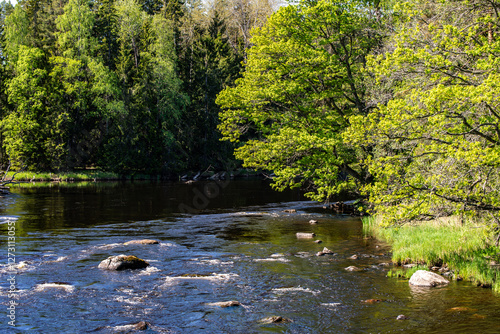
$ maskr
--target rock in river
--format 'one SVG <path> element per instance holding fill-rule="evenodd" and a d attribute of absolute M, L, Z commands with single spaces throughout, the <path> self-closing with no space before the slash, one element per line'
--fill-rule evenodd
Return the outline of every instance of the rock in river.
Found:
<path fill-rule="evenodd" d="M 124 243 L 124 245 L 144 245 L 155 244 L 159 244 L 159 242 L 158 240 L 148 239 L 140 239 L 138 240 L 131 240 L 127 242 Z"/>
<path fill-rule="evenodd" d="M 292 322 L 290 319 L 284 318 L 281 316 L 272 316 L 260 320 L 261 323 L 269 324 L 274 323 L 287 323 Z"/>
<path fill-rule="evenodd" d="M 135 256 L 129 255 L 122 255 L 115 256 L 111 256 L 104 260 L 99 264 L 98 268 L 102 269 L 113 270 L 139 269 L 146 268 L 149 264 L 149 263 Z"/>
<path fill-rule="evenodd" d="M 239 306 L 241 306 L 241 303 L 237 301 L 226 301 L 224 302 L 220 302 L 208 303 L 207 305 L 213 306 L 217 306 L 223 308 Z"/>
<path fill-rule="evenodd" d="M 345 270 L 353 272 L 351 271 L 361 271 L 363 270 L 355 266 L 348 266 L 350 267 L 346 267 Z"/>
<path fill-rule="evenodd" d="M 414 286 L 429 287 L 433 287 L 442 285 L 446 285 L 450 282 L 439 275 L 435 273 L 423 270 L 418 270 L 410 277 L 409 284 Z"/>
<path fill-rule="evenodd" d="M 303 233 L 299 232 L 295 234 L 298 239 L 311 239 L 315 237 L 316 235 L 313 233 Z"/>
<path fill-rule="evenodd" d="M 332 255 L 334 255 L 334 252 L 325 247 L 324 248 L 324 249 L 316 254 L 316 256 L 322 256 L 327 254 Z"/>

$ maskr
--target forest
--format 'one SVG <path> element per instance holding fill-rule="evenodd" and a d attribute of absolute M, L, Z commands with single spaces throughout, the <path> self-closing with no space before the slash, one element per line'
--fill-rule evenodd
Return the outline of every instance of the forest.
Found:
<path fill-rule="evenodd" d="M 0 4 L 0 97 L 2 162 L 35 170 L 67 170 L 92 167 L 115 171 L 137 170 L 150 173 L 173 174 L 183 170 L 215 169 L 230 170 L 241 164 L 245 167 L 268 171 L 276 189 L 304 187 L 313 200 L 328 201 L 339 193 L 365 197 L 371 209 L 384 215 L 388 224 L 456 216 L 461 219 L 484 218 L 500 228 L 500 104 L 500 41 L 498 37 L 500 2 L 493 0 L 413 1 L 365 0 L 303 0 L 286 4 L 260 0 L 217 0 L 213 2 L 142 0 L 23 0 L 14 7 L 7 2 Z"/>
<path fill-rule="evenodd" d="M 251 28 L 262 25 L 273 10 L 273 4 L 266 0 L 258 1 L 235 0 L 231 2 L 202 3 L 198 1 L 121 0 L 88 1 L 84 0 L 28 0 L 19 2 L 15 7 L 5 1 L 0 4 L 0 96 L 2 163 L 38 171 L 60 171 L 92 167 L 116 172 L 139 171 L 143 173 L 169 175 L 182 171 L 203 169 L 230 170 L 235 163 L 231 143 L 222 143 L 216 128 L 220 109 L 215 103 L 216 95 L 239 76 L 249 43 Z"/>

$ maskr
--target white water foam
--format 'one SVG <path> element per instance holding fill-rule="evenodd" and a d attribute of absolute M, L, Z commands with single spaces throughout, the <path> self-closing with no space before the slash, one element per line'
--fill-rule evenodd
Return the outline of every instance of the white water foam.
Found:
<path fill-rule="evenodd" d="M 295 292 L 303 292 L 310 293 L 314 295 L 318 295 L 320 292 L 321 291 L 312 290 L 308 288 L 304 288 L 300 286 L 296 287 L 282 288 L 276 288 L 272 289 L 272 291 L 278 293 Z"/>
<path fill-rule="evenodd" d="M 232 280 L 240 275 L 231 273 L 226 274 L 222 274 L 212 273 L 211 275 L 195 276 L 169 276 L 165 277 L 165 284 L 162 286 L 171 286 L 176 284 L 182 281 L 200 281 L 219 282 L 223 282 L 227 281 Z"/>
<path fill-rule="evenodd" d="M 75 288 L 73 285 L 61 283 L 44 283 L 42 284 L 37 284 L 34 289 L 35 292 L 41 292 L 46 291 L 52 289 L 57 289 L 66 291 L 66 292 L 70 293 L 74 292 Z"/>
<path fill-rule="evenodd" d="M 252 261 L 257 262 L 280 262 L 284 263 L 291 262 L 291 261 L 285 258 L 279 258 L 273 257 L 273 258 L 255 259 Z"/>
<path fill-rule="evenodd" d="M 328 308 L 334 308 L 334 309 L 339 307 L 343 305 L 340 303 L 321 303 L 321 306 L 324 306 Z"/>

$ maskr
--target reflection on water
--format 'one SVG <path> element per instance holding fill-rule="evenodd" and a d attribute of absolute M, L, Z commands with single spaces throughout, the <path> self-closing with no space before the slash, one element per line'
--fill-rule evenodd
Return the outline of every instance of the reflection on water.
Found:
<path fill-rule="evenodd" d="M 388 268 L 379 264 L 390 261 L 389 249 L 375 240 L 363 238 L 361 222 L 357 218 L 333 215 L 322 210 L 314 203 L 306 202 L 295 192 L 280 194 L 272 192 L 266 183 L 258 181 L 232 181 L 207 203 L 198 214 L 181 213 L 182 204 L 193 206 L 193 197 L 204 191 L 204 183 L 190 185 L 178 184 L 130 183 L 91 184 L 86 187 L 55 187 L 39 189 L 15 189 L 16 193 L 0 204 L 0 215 L 17 220 L 17 284 L 19 301 L 16 331 L 7 331 L 7 327 L 0 327 L 0 332 L 53 333 L 107 333 L 128 332 L 131 324 L 147 321 L 151 333 L 434 333 L 497 333 L 500 299 L 489 290 L 477 288 L 465 282 L 453 282 L 447 287 L 436 289 L 411 289 L 406 281 L 385 277 Z M 135 255 L 149 262 L 150 266 L 143 270 L 114 272 L 97 269 L 98 263 L 109 256 L 120 254 Z M 157 239 L 160 244 L 144 245 L 124 245 L 132 239 Z M 1 284 L 0 301 L 5 310 L 8 302 L 6 284 Z M 317 239 L 296 239 L 296 232 L 314 232 Z M 268 323 L 261 320 L 279 315 L 292 322 Z M 335 255 L 315 256 L 324 246 L 333 251 Z M 239 306 L 220 307 L 218 302 L 239 301 Z M 0 224 L 4 237 L 0 246 L 5 249 L 7 224 Z M 6 282 L 6 263 L 0 265 L 1 281 Z M 353 264 L 362 270 L 350 273 L 344 269 Z M 379 299 L 381 302 L 363 303 L 366 299 Z M 319 220 L 317 225 L 308 224 L 310 219 Z M 408 320 L 395 320 L 402 313 Z M 296 213 L 284 212 L 291 208 L 297 209 Z M 349 259 L 356 253 L 358 260 Z"/>

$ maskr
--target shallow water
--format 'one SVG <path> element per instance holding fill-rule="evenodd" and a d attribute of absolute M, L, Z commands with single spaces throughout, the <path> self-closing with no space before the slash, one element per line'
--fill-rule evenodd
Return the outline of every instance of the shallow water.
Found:
<path fill-rule="evenodd" d="M 447 287 L 436 289 L 412 289 L 405 280 L 385 277 L 390 268 L 378 264 L 390 261 L 389 247 L 363 235 L 359 218 L 335 215 L 322 209 L 320 204 L 304 201 L 298 192 L 275 193 L 262 181 L 232 181 L 226 184 L 204 183 L 193 184 L 115 183 L 84 186 L 56 186 L 40 189 L 14 189 L 15 194 L 0 203 L 2 219 L 16 220 L 17 301 L 15 329 L 7 325 L 8 317 L 2 316 L 0 333 L 108 333 L 127 332 L 122 326 L 143 321 L 150 323 L 149 333 L 449 333 L 499 333 L 500 296 L 494 295 L 491 290 L 478 288 L 466 282 L 453 282 Z M 113 272 L 97 269 L 98 263 L 109 256 L 120 254 L 135 255 L 149 262 L 150 266 L 144 270 Z M 8 303 L 6 256 L 0 267 L 1 282 L 0 301 L 5 316 Z M 160 245 L 122 245 L 126 241 L 143 238 L 158 239 Z M 282 316 L 292 322 L 279 324 L 267 324 L 260 321 L 269 316 Z M 0 246 L 4 255 L 7 250 L 7 223 L 0 225 L 3 237 Z M 238 300 L 242 306 L 223 308 L 211 303 Z M 317 236 L 313 239 L 296 239 L 296 232 L 314 232 Z M 315 256 L 324 246 L 333 251 L 335 255 Z M 344 269 L 353 264 L 362 271 L 349 272 Z M 362 302 L 368 299 L 381 299 L 373 304 Z M 319 220 L 318 225 L 309 225 L 309 219 Z M 402 313 L 408 320 L 395 320 Z M 356 261 L 348 258 L 355 254 L 360 257 Z M 454 307 L 463 307 L 462 311 L 453 311 Z M 321 244 L 313 243 L 316 238 L 322 240 Z"/>

